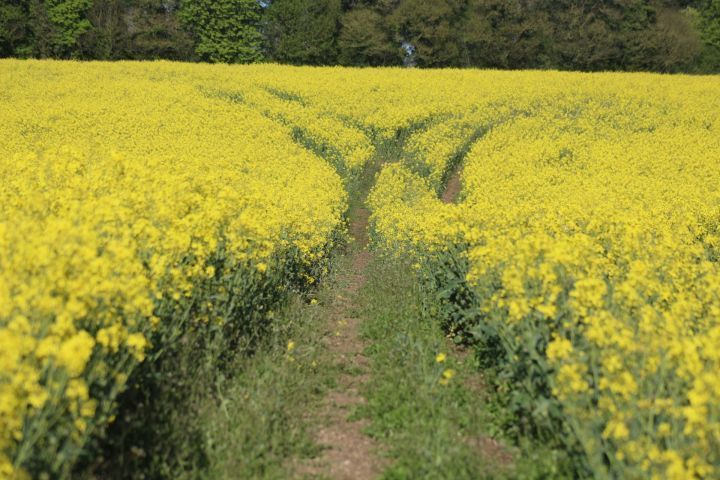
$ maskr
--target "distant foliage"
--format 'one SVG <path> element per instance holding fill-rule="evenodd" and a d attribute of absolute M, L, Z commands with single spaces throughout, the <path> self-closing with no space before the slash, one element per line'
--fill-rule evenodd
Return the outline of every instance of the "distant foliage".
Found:
<path fill-rule="evenodd" d="M 326 64 L 333 64 L 337 62 L 337 36 L 340 25 L 341 9 L 340 0 L 276 0 L 268 7 L 265 17 L 265 29 L 268 49 L 270 57 L 283 63 L 321 65 Z"/>
<path fill-rule="evenodd" d="M 720 64 L 720 0 L 706 0 L 699 12 L 698 25 L 705 48 L 700 63 L 700 68 L 707 71 L 716 70 Z"/>
<path fill-rule="evenodd" d="M 400 46 L 394 46 L 388 30 L 384 24 L 382 15 L 373 9 L 365 8 L 358 8 L 347 12 L 342 18 L 342 25 L 338 39 L 339 55 L 339 62 L 344 65 L 360 66 L 364 65 L 373 66 L 393 64 L 398 64 L 401 58 Z"/>
<path fill-rule="evenodd" d="M 267 61 L 298 65 L 457 67 L 599 71 L 609 70 L 707 73 L 720 72 L 720 0 L 603 0 L 594 2 L 519 0 L 77 0 L 0 0 L 0 57 L 76 58 L 81 59 L 161 59 L 232 63 Z"/>
<path fill-rule="evenodd" d="M 241 63 L 255 62 L 262 59 L 262 36 L 259 29 L 259 25 L 261 18 L 261 8 L 256 0 L 186 0 L 180 11 L 181 19 L 192 33 L 195 41 L 195 51 L 200 59 L 212 62 Z"/>
<path fill-rule="evenodd" d="M 37 2 L 38 6 L 43 9 L 43 14 L 47 16 L 44 20 L 48 36 L 44 38 L 39 36 L 37 45 L 42 45 L 40 52 L 41 57 L 50 56 L 64 57 L 75 56 L 78 52 L 77 48 L 81 35 L 91 29 L 91 24 L 87 17 L 87 13 L 92 4 L 92 0 L 48 0 L 43 4 Z"/>
<path fill-rule="evenodd" d="M 10 56 L 19 54 L 28 35 L 27 23 L 25 20 L 25 9 L 19 4 L 4 1 L 0 1 L 0 56 Z"/>
<path fill-rule="evenodd" d="M 0 56 L 30 56 L 44 58 L 71 58 L 81 56 L 80 38 L 93 27 L 88 18 L 88 12 L 92 5 L 92 0 L 48 0 L 8 1 L 2 0 L 0 4 Z"/>

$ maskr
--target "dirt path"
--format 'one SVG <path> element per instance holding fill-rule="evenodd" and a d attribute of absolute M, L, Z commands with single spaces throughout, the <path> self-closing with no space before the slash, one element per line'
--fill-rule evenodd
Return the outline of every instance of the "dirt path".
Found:
<path fill-rule="evenodd" d="M 336 388 L 328 393 L 318 414 L 322 425 L 316 433 L 316 440 L 324 449 L 320 455 L 300 467 L 297 473 L 314 478 L 321 476 L 339 480 L 352 479 L 359 480 L 374 479 L 382 472 L 385 462 L 378 455 L 379 448 L 375 441 L 363 433 L 367 420 L 353 421 L 350 417 L 355 407 L 364 403 L 365 399 L 360 392 L 369 375 L 369 363 L 363 352 L 365 346 L 360 336 L 360 320 L 356 314 L 358 293 L 367 280 L 366 269 L 372 257 L 367 248 L 367 228 L 369 213 L 365 208 L 358 208 L 352 213 L 351 232 L 353 239 L 350 256 L 350 268 L 340 276 L 339 281 L 342 286 L 329 307 L 327 347 L 341 372 Z"/>
<path fill-rule="evenodd" d="M 448 180 L 444 191 L 441 197 L 442 201 L 446 203 L 454 203 L 456 200 L 462 189 L 461 169 L 455 169 L 450 176 Z"/>

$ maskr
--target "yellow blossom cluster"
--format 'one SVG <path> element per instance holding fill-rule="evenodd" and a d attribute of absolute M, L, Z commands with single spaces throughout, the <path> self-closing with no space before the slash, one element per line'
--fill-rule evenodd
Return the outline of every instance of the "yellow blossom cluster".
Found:
<path fill-rule="evenodd" d="M 342 167 L 341 171 L 350 173 L 358 171 L 368 163 L 374 154 L 374 145 L 365 133 L 358 128 L 347 124 L 325 111 L 303 103 L 301 99 L 292 97 L 283 98 L 284 92 L 259 87 L 244 89 L 243 94 L 243 99 L 247 104 L 256 108 L 270 117 L 286 123 L 295 130 L 295 134 L 301 136 L 300 141 L 309 143 L 309 147 L 330 160 L 336 165 Z"/>
<path fill-rule="evenodd" d="M 462 142 L 450 134 L 445 147 L 425 148 L 429 165 L 439 165 L 421 172 L 406 159 L 383 169 L 370 199 L 377 244 L 390 252 L 413 256 L 430 267 L 434 279 L 443 278 L 443 296 L 463 299 L 462 288 L 471 290 L 474 306 L 462 305 L 464 328 L 472 331 L 479 343 L 495 335 L 502 351 L 497 360 L 532 415 L 543 415 L 538 403 L 547 389 L 559 407 L 563 427 L 553 432 L 560 443 L 582 453 L 578 471 L 601 477 L 638 478 L 720 478 L 720 353 L 718 341 L 720 333 L 720 191 L 715 180 L 720 174 L 720 80 L 716 77 L 663 76 L 643 74 L 590 74 L 519 72 L 507 75 L 486 93 L 499 113 L 488 132 L 475 142 L 464 159 L 462 203 L 446 206 L 436 196 L 434 183 Z M 447 130 L 469 137 L 450 119 Z M 433 136 L 434 125 L 418 135 Z M 500 109 L 503 94 L 508 100 Z M 456 287 L 454 297 L 446 291 Z"/>
<path fill-rule="evenodd" d="M 460 110 L 450 118 L 443 118 L 431 120 L 431 125 L 426 128 L 421 128 L 411 134 L 405 145 L 406 159 L 405 164 L 428 181 L 438 194 L 444 187 L 444 182 L 454 166 L 472 145 L 476 139 L 494 124 L 502 121 L 502 114 L 494 109 L 492 105 L 477 102 L 471 106 L 469 111 Z"/>
<path fill-rule="evenodd" d="M 138 363 L 154 358 L 158 340 L 171 341 L 190 323 L 221 325 L 243 322 L 236 305 L 246 305 L 249 312 L 263 309 L 262 288 L 285 289 L 289 278 L 318 263 L 327 253 L 337 234 L 342 232 L 347 199 L 341 178 L 330 164 L 293 140 L 292 129 L 249 106 L 207 94 L 223 75 L 233 79 L 232 70 L 202 66 L 149 63 L 82 64 L 73 62 L 1 61 L 0 92 L 3 106 L 0 118 L 0 258 L 0 478 L 21 477 L 29 464 L 33 473 L 67 476 L 84 444 L 112 421 L 114 401 Z"/>

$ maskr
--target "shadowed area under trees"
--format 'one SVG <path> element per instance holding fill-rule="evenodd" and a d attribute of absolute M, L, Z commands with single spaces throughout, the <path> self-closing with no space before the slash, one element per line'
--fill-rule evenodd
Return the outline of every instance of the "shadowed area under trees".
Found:
<path fill-rule="evenodd" d="M 720 71 L 720 0 L 290 0 L 0 0 L 0 57 L 80 59 L 163 59 L 236 63 L 267 61 L 303 65 L 395 66 L 568 69 L 593 71 L 614 70 L 703 73 Z"/>

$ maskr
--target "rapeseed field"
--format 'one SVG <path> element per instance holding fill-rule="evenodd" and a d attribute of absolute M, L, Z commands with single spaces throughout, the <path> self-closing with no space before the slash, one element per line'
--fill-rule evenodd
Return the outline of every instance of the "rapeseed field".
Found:
<path fill-rule="evenodd" d="M 378 147 L 391 142 L 401 149 L 400 157 L 381 166 L 369 198 L 371 246 L 380 255 L 412 262 L 435 314 L 457 343 L 472 346 L 510 410 L 526 424 L 524 431 L 568 451 L 578 476 L 604 478 L 720 478 L 720 80 L 712 76 L 517 71 L 368 69 L 197 65 L 156 62 L 83 63 L 43 61 L 0 61 L 0 77 L 0 463 L 0 478 L 69 477 L 84 452 L 114 423 L 120 397 L 143 366 L 160 360 L 165 350 L 185 336 L 236 338 L 271 322 L 277 301 L 289 292 L 311 288 L 327 274 L 328 259 L 347 236 L 348 186 L 378 158 Z M 460 175 L 462 190 L 453 203 L 439 196 L 452 175 Z"/>

